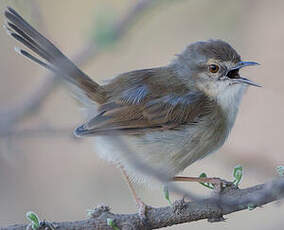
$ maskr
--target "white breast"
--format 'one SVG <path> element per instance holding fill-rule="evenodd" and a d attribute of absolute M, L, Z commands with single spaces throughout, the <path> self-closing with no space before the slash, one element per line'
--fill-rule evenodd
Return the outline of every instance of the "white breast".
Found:
<path fill-rule="evenodd" d="M 234 84 L 222 91 L 217 95 L 217 101 L 225 113 L 228 121 L 228 124 L 230 128 L 231 129 L 235 121 L 241 100 L 243 96 L 247 89 L 247 86 L 240 84 Z"/>

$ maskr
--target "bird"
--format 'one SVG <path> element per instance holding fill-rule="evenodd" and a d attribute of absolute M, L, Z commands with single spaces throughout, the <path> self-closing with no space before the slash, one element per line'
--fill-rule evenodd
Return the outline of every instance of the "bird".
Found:
<path fill-rule="evenodd" d="M 82 71 L 53 44 L 34 28 L 13 9 L 9 6 L 4 13 L 7 20 L 6 27 L 7 33 L 34 53 L 18 48 L 17 52 L 54 73 L 67 84 L 76 96 L 86 107 L 89 112 L 90 118 L 80 126 L 73 131 L 76 137 L 88 137 L 93 140 L 97 153 L 104 159 L 118 166 L 124 175 L 140 210 L 145 211 L 145 205 L 137 195 L 133 186 L 135 182 L 146 184 L 156 183 L 154 176 L 137 169 L 136 165 L 129 161 L 123 151 L 116 146 L 112 138 L 119 136 L 123 143 L 130 148 L 135 156 L 148 166 L 165 175 L 168 181 L 204 181 L 213 182 L 208 178 L 182 177 L 177 175 L 186 168 L 195 162 L 220 149 L 225 142 L 235 122 L 241 100 L 248 86 L 261 86 L 240 75 L 239 71 L 244 67 L 258 65 L 257 62 L 243 61 L 237 51 L 228 43 L 222 40 L 213 39 L 191 43 L 166 66 L 136 70 L 119 74 L 104 84 L 97 83 Z"/>

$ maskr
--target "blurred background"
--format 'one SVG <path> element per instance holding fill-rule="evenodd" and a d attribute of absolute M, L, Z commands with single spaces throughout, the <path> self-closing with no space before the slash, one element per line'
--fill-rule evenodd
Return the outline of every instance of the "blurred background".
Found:
<path fill-rule="evenodd" d="M 262 66 L 244 70 L 243 75 L 262 85 L 264 88 L 250 88 L 243 100 L 236 123 L 228 140 L 220 151 L 190 166 L 182 175 L 199 176 L 201 172 L 231 180 L 233 167 L 239 164 L 244 167 L 245 174 L 240 186 L 242 188 L 265 182 L 277 176 L 276 166 L 284 164 L 283 144 L 284 112 L 283 102 L 284 98 L 283 58 L 284 44 L 283 14 L 284 1 L 280 0 L 269 1 L 263 0 L 240 1 L 228 0 L 156 0 L 154 4 L 149 1 L 118 0 L 63 0 L 59 1 L 53 0 L 2 0 L 0 4 L 1 13 L 8 4 L 19 11 L 29 22 L 46 35 L 68 56 L 77 62 L 83 70 L 97 81 L 101 82 L 121 72 L 169 64 L 171 59 L 191 42 L 213 38 L 218 38 L 227 41 L 238 50 L 244 60 L 257 61 Z M 42 68 L 16 54 L 13 49 L 19 45 L 7 35 L 4 29 L 0 31 L 1 82 L 0 87 L 0 226 L 16 223 L 25 223 L 25 213 L 31 209 L 41 217 L 51 221 L 75 220 L 86 218 L 86 210 L 103 203 L 110 205 L 113 212 L 126 213 L 136 212 L 136 208 L 126 184 L 117 169 L 97 157 L 88 138 L 78 140 L 72 136 L 72 130 L 84 121 L 79 106 L 66 90 L 60 85 Z M 241 211 L 228 216 L 226 222 L 210 224 L 205 220 L 173 227 L 169 229 L 217 229 L 221 228 L 236 229 L 277 229 L 284 224 L 283 216 L 284 206 L 276 202 L 251 211 Z M 139 194 L 147 204 L 157 207 L 167 205 L 162 192 L 138 187 Z M 208 190 L 200 185 L 187 183 L 183 187 L 198 194 L 207 194 Z M 3 12 L 0 21 L 4 23 Z M 179 198 L 172 194 L 172 199 Z"/>

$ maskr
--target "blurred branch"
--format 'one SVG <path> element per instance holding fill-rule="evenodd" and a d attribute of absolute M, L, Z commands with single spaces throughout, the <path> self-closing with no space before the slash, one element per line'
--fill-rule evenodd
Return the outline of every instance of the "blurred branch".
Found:
<path fill-rule="evenodd" d="M 57 137 L 74 137 L 75 140 L 75 136 L 73 136 L 73 128 L 69 127 L 64 128 L 60 128 L 48 126 L 47 125 L 45 126 L 40 126 L 33 129 L 28 129 L 14 130 L 10 130 L 10 133 L 7 133 L 7 136 L 12 136 L 16 138 L 26 138 L 37 137 L 35 138 L 42 137 L 50 136 Z M 76 140 L 81 140 L 78 138 L 76 138 Z"/>
<path fill-rule="evenodd" d="M 284 197 L 284 178 L 280 178 L 273 181 L 244 189 L 239 189 L 232 187 L 228 187 L 221 193 L 213 197 L 191 202 L 177 201 L 171 206 L 159 208 L 149 208 L 147 212 L 147 227 L 144 222 L 143 224 L 138 214 L 114 214 L 110 212 L 108 207 L 100 206 L 91 212 L 92 217 L 85 220 L 66 222 L 53 222 L 55 223 L 41 222 L 41 229 L 51 229 L 51 226 L 58 230 L 78 230 L 82 229 L 87 230 L 93 230 L 98 229 L 102 230 L 107 229 L 109 230 L 114 229 L 108 225 L 109 222 L 114 223 L 116 227 L 122 230 L 143 229 L 156 229 L 174 225 L 177 224 L 187 223 L 199 220 L 206 219 L 210 222 L 220 221 L 224 220 L 223 215 L 225 215 L 242 210 L 256 208 Z M 12 225 L 5 227 L 0 227 L 0 230 L 26 230 L 27 225 Z"/>
<path fill-rule="evenodd" d="M 0 136 L 8 137 L 6 136 L 15 132 L 10 131 L 13 130 L 16 124 L 31 114 L 36 112 L 40 107 L 44 101 L 50 94 L 58 84 L 55 74 L 50 73 L 43 77 L 45 79 L 40 86 L 18 105 L 17 105 L 12 108 L 6 109 L 0 109 Z M 118 21 L 112 28 L 113 32 L 112 31 L 113 40 L 117 42 L 120 39 L 129 31 L 130 27 L 136 19 L 146 11 L 152 4 L 153 0 L 139 0 L 129 11 L 125 16 L 125 17 Z M 75 57 L 71 59 L 80 66 L 88 64 L 87 62 L 96 57 L 103 51 L 103 48 L 98 45 L 91 39 L 79 52 Z"/>

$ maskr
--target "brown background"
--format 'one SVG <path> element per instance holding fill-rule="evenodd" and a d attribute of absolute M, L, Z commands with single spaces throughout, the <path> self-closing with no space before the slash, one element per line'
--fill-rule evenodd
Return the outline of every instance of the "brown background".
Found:
<path fill-rule="evenodd" d="M 82 69 L 99 82 L 119 73 L 135 69 L 157 66 L 166 64 L 189 43 L 199 40 L 206 40 L 210 38 L 221 38 L 231 43 L 241 54 L 244 60 L 252 60 L 261 63 L 260 67 L 245 70 L 244 75 L 264 86 L 263 88 L 250 88 L 243 100 L 237 120 L 231 135 L 225 145 L 219 152 L 191 166 L 185 171 L 183 175 L 197 176 L 205 170 L 209 176 L 220 176 L 227 179 L 231 179 L 232 168 L 238 164 L 244 165 L 245 175 L 240 187 L 262 183 L 277 175 L 275 167 L 284 163 L 282 130 L 284 125 L 283 116 L 284 82 L 283 71 L 284 31 L 283 27 L 284 15 L 284 2 L 280 0 L 269 1 L 263 0 L 246 1 L 222 0 L 177 0 L 167 2 L 147 12 L 135 25 L 127 35 L 115 46 L 110 48 Z M 102 202 L 111 206 L 113 211 L 128 213 L 136 211 L 128 189 L 117 169 L 97 157 L 88 139 L 73 139 L 71 131 L 83 121 L 77 105 L 66 90 L 59 86 L 45 101 L 40 110 L 20 123 L 15 130 L 31 129 L 36 130 L 40 127 L 58 128 L 58 132 L 42 133 L 33 132 L 26 136 L 1 137 L 0 144 L 0 225 L 25 222 L 25 212 L 33 210 L 43 218 L 54 221 L 71 220 L 84 218 L 87 210 Z M 122 17 L 135 2 L 131 0 L 83 0 L 15 1 L 2 0 L 0 4 L 1 13 L 9 4 L 14 7 L 35 26 L 46 33 L 68 56 L 74 56 L 88 39 L 96 24 L 95 20 L 103 15 L 111 18 Z M 40 86 L 46 71 L 17 55 L 13 50 L 15 44 L 2 29 L 0 35 L 0 66 L 1 70 L 0 81 L 0 110 L 20 103 L 36 88 Z M 243 211 L 230 215 L 225 223 L 210 224 L 204 221 L 174 227 L 170 229 L 241 229 L 277 229 L 284 224 L 283 216 L 284 210 L 283 206 L 274 203 L 252 211 Z M 154 206 L 167 206 L 160 190 L 151 191 L 140 188 L 140 194 L 147 203 Z M 185 188 L 204 194 L 208 191 L 199 185 L 185 184 Z M 31 10 L 36 4 L 45 27 Z M 4 21 L 2 13 L 0 21 Z"/>

